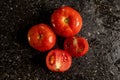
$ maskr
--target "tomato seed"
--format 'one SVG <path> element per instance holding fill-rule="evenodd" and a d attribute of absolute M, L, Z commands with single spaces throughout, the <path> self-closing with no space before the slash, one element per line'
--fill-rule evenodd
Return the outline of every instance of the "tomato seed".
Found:
<path fill-rule="evenodd" d="M 52 55 L 50 58 L 50 63 L 52 66 L 55 62 L 55 56 Z"/>

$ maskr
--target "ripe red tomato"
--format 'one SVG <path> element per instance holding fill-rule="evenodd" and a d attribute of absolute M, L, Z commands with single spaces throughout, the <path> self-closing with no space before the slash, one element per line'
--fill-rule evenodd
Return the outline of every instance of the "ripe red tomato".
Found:
<path fill-rule="evenodd" d="M 78 12 L 72 8 L 67 6 L 62 6 L 64 7 L 61 7 L 54 11 L 51 17 L 51 22 L 53 26 L 53 28 L 58 35 L 66 37 L 74 36 L 76 34 L 81 30 L 82 24 L 82 18 L 79 13 L 80 12 Z"/>
<path fill-rule="evenodd" d="M 88 41 L 84 38 L 76 36 L 75 37 L 71 37 L 67 38 L 66 39 L 64 42 L 64 48 L 67 52 L 68 50 L 68 53 L 72 54 L 70 55 L 74 57 L 79 57 L 85 55 L 87 52 L 89 48 L 89 46 Z"/>
<path fill-rule="evenodd" d="M 36 49 L 43 52 L 44 51 L 46 51 L 50 49 L 55 45 L 56 41 L 56 36 L 52 30 L 48 25 L 44 24 L 39 24 L 37 25 L 36 25 L 32 27 L 31 28 L 28 32 L 28 39 L 30 46 L 31 46 Z"/>
<path fill-rule="evenodd" d="M 46 59 L 46 64 L 49 70 L 56 72 L 63 72 L 69 69 L 71 65 L 72 61 L 72 59 L 68 52 L 64 51 L 65 50 L 56 49 L 51 51 L 50 51 L 47 56 Z"/>

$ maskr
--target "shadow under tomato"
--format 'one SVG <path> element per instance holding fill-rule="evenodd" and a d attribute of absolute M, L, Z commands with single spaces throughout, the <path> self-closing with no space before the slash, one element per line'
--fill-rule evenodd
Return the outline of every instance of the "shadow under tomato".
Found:
<path fill-rule="evenodd" d="M 24 45 L 28 45 L 27 35 L 28 31 L 32 26 L 42 23 L 44 23 L 50 26 L 51 26 L 51 21 L 50 20 L 53 9 L 47 9 L 47 7 L 43 5 L 43 7 L 39 9 L 38 9 L 34 12 L 37 12 L 35 14 L 29 13 L 30 14 L 26 13 L 27 14 L 29 14 L 25 16 L 21 15 L 22 19 L 20 22 L 16 24 L 17 29 L 16 32 L 15 37 L 16 35 L 16 42 L 17 42 Z"/>
<path fill-rule="evenodd" d="M 40 53 L 33 56 L 31 60 L 33 65 L 36 66 L 40 67 L 44 69 L 46 72 L 48 70 L 46 64 L 46 57 L 48 52 L 43 52 L 45 53 Z"/>
<path fill-rule="evenodd" d="M 38 9 L 37 9 L 35 14 L 29 13 L 30 14 L 26 13 L 27 14 L 29 14 L 25 16 L 21 15 L 22 19 L 22 20 L 15 24 L 17 25 L 15 27 L 16 29 L 13 36 L 15 37 L 14 39 L 16 43 L 18 43 L 20 45 L 21 49 L 25 49 L 29 51 L 29 50 L 31 51 L 33 49 L 34 50 L 31 46 L 30 48 L 30 44 L 29 46 L 27 35 L 30 28 L 35 25 L 42 23 L 44 23 L 51 26 L 50 20 L 52 11 L 54 10 L 50 9 L 45 9 L 48 7 L 43 6 L 42 8 Z M 48 70 L 46 66 L 46 61 L 45 63 L 46 56 L 48 52 L 42 53 L 40 52 L 39 54 L 35 54 L 31 52 L 32 53 L 28 53 L 30 54 L 26 53 L 26 55 L 31 55 L 32 57 L 31 62 L 32 62 L 31 66 L 32 65 L 38 66 L 37 65 L 45 69 L 46 70 Z M 24 11 L 23 13 L 25 13 Z M 22 56 L 24 56 L 23 54 Z M 24 65 L 26 65 L 25 63 Z"/>
<path fill-rule="evenodd" d="M 57 35 L 56 48 L 63 49 L 65 48 L 62 46 L 64 46 L 64 42 L 65 38 Z"/>

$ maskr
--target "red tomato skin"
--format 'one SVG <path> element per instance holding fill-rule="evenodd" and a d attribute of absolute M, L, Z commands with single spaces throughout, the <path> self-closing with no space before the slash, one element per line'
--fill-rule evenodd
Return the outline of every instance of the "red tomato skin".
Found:
<path fill-rule="evenodd" d="M 41 51 L 42 52 L 49 50 L 55 45 L 56 41 L 56 36 L 52 29 L 47 25 L 42 23 L 37 25 L 36 25 L 30 28 L 30 30 L 28 32 L 28 41 L 30 45 L 31 46 L 37 50 Z"/>
<path fill-rule="evenodd" d="M 79 57 L 83 56 L 87 53 L 89 49 L 89 45 L 87 40 L 85 38 L 76 36 L 74 37 L 70 37 L 65 39 L 64 44 L 64 48 L 67 52 L 68 50 L 68 54 L 69 52 L 71 56 L 74 57 Z"/>
<path fill-rule="evenodd" d="M 46 64 L 49 70 L 50 70 L 54 72 L 63 72 L 67 71 L 70 67 L 72 63 L 72 58 L 69 54 L 69 53 L 63 50 L 59 49 L 55 49 L 55 50 L 50 51 L 47 56 L 46 59 Z M 51 65 L 50 61 L 51 62 L 50 58 L 51 60 L 51 58 L 49 57 L 54 56 L 54 60 Z"/>
<path fill-rule="evenodd" d="M 59 35 L 64 37 L 68 37 L 76 35 L 81 29 L 82 25 L 82 18 L 79 12 L 78 12 L 74 9 L 68 6 L 64 6 L 62 7 L 61 7 L 55 10 L 53 13 L 51 17 L 51 22 L 53 26 L 54 31 Z M 68 22 L 65 22 L 66 17 L 68 20 Z"/>

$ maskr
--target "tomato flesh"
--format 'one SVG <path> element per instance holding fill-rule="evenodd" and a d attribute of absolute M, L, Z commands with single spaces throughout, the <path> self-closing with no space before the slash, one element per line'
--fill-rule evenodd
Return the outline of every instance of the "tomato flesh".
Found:
<path fill-rule="evenodd" d="M 58 49 L 57 49 L 50 51 L 47 56 L 46 59 L 46 64 L 49 70 L 57 72 L 63 72 L 69 69 L 71 65 L 72 61 L 72 59 L 68 52 Z"/>
<path fill-rule="evenodd" d="M 71 56 L 76 57 L 84 56 L 87 52 L 89 48 L 89 45 L 86 39 L 81 37 L 75 36 L 76 37 L 72 37 L 66 38 L 66 39 L 64 43 L 64 49 L 69 52 Z"/>

